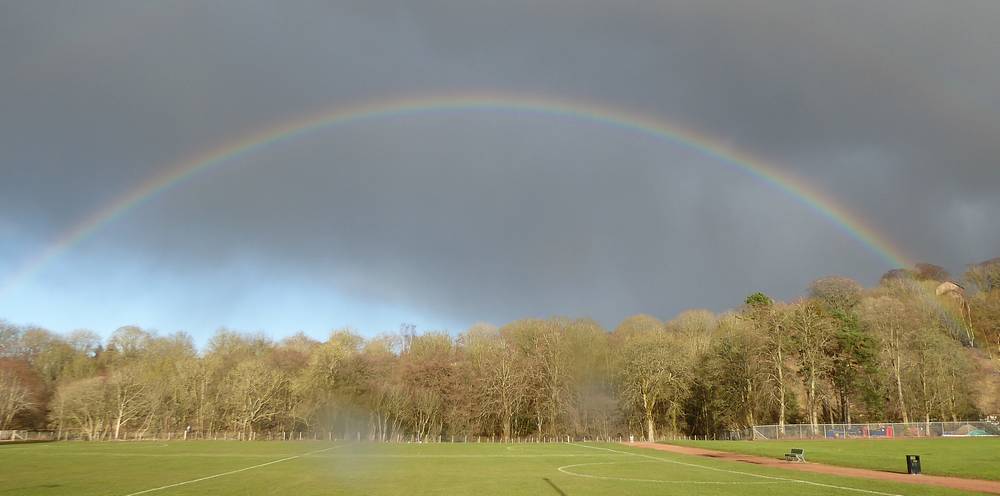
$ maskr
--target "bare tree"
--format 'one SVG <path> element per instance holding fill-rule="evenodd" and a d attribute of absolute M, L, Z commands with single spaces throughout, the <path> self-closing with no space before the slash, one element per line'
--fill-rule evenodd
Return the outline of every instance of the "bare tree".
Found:
<path fill-rule="evenodd" d="M 759 360 L 763 356 L 767 356 L 769 344 L 766 335 L 755 332 L 753 327 L 744 321 L 733 321 L 729 325 L 725 325 L 721 335 L 715 340 L 706 357 L 704 371 L 713 385 L 717 395 L 728 408 L 722 414 L 731 428 L 750 428 L 757 424 L 762 414 L 769 410 L 769 399 L 773 398 L 769 391 L 769 387 L 772 365 L 766 360 Z"/>
<path fill-rule="evenodd" d="M 14 417 L 20 413 L 28 410 L 34 406 L 31 392 L 12 371 L 4 369 L 0 369 L 0 430 L 11 428 Z"/>
<path fill-rule="evenodd" d="M 146 395 L 148 388 L 141 378 L 139 370 L 134 367 L 123 367 L 115 370 L 107 383 L 109 389 L 113 419 L 113 439 L 120 439 L 120 433 L 122 428 L 147 413 L 148 401 Z"/>
<path fill-rule="evenodd" d="M 966 280 L 975 285 L 978 290 L 984 293 L 989 293 L 996 290 L 1000 290 L 1000 257 L 970 265 L 965 275 Z"/>
<path fill-rule="evenodd" d="M 819 302 L 826 308 L 835 312 L 843 312 L 848 311 L 854 307 L 860 302 L 863 292 L 862 286 L 851 278 L 838 276 L 830 276 L 815 280 L 809 287 L 809 296 Z"/>
<path fill-rule="evenodd" d="M 651 442 L 655 441 L 658 408 L 678 406 L 682 401 L 689 385 L 691 368 L 685 363 L 687 358 L 679 350 L 676 340 L 662 330 L 655 329 L 628 335 L 617 352 L 620 356 L 619 373 L 620 395 L 625 406 L 638 409 L 644 421 L 646 438 Z"/>
<path fill-rule="evenodd" d="M 92 440 L 101 439 L 110 424 L 109 417 L 109 401 L 105 378 L 101 376 L 80 380 L 61 385 L 57 390 L 53 405 L 53 416 L 59 427 L 60 432 L 69 429 L 76 429 L 88 439 Z"/>
<path fill-rule="evenodd" d="M 756 334 L 762 337 L 767 345 L 760 353 L 767 356 L 771 372 L 769 373 L 772 394 L 778 406 L 778 423 L 780 433 L 784 433 L 787 416 L 787 408 L 788 398 L 786 372 L 790 343 L 790 338 L 787 326 L 787 319 L 790 312 L 785 308 L 776 304 L 773 300 L 762 293 L 755 293 L 746 298 L 742 316 L 750 321 Z"/>
<path fill-rule="evenodd" d="M 288 381 L 284 374 L 260 360 L 251 360 L 239 364 L 227 375 L 226 384 L 227 404 L 233 425 L 246 438 L 252 439 L 258 427 L 268 427 L 264 423 L 274 420 L 285 411 L 287 403 Z"/>
<path fill-rule="evenodd" d="M 476 386 L 479 396 L 480 417 L 485 420 L 494 419 L 499 424 L 502 438 L 509 441 L 513 433 L 514 419 L 522 410 L 527 401 L 527 384 L 522 366 L 513 348 L 504 340 L 498 336 L 486 336 L 474 339 L 470 345 L 470 353 L 476 372 Z"/>
<path fill-rule="evenodd" d="M 881 352 L 884 358 L 888 363 L 892 376 L 898 406 L 903 422 L 909 421 L 903 387 L 904 357 L 905 348 L 912 336 L 907 322 L 906 309 L 902 302 L 890 296 L 881 296 L 868 299 L 863 302 L 861 314 L 863 323 L 873 329 L 880 343 Z"/>
<path fill-rule="evenodd" d="M 832 365 L 828 351 L 833 341 L 833 325 L 829 318 L 825 316 L 816 302 L 807 300 L 793 306 L 788 317 L 788 324 L 792 334 L 791 338 L 798 361 L 806 390 L 809 419 L 815 432 L 818 425 L 819 402 L 818 398 L 824 377 Z"/>
<path fill-rule="evenodd" d="M 948 281 L 951 277 L 948 271 L 942 267 L 934 264 L 920 262 L 914 265 L 914 272 L 917 280 L 941 282 Z"/>

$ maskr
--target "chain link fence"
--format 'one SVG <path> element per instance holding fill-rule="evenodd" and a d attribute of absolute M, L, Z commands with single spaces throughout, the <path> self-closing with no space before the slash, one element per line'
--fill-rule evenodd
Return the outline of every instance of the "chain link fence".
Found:
<path fill-rule="evenodd" d="M 731 433 L 730 439 L 766 440 L 773 439 L 820 439 L 891 438 L 946 437 L 1000 436 L 1000 424 L 988 421 L 957 421 L 955 422 L 891 422 L 836 424 L 817 424 L 758 425 L 746 430 Z"/>

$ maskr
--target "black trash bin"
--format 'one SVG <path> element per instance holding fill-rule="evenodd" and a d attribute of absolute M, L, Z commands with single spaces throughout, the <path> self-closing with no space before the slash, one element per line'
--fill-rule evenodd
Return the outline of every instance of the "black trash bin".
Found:
<path fill-rule="evenodd" d="M 921 464 L 919 455 L 906 455 L 907 470 L 908 474 L 917 475 L 921 474 Z"/>

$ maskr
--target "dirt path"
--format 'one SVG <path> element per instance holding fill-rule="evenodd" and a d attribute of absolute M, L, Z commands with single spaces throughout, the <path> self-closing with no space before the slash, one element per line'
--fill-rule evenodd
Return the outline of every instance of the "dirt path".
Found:
<path fill-rule="evenodd" d="M 1000 494 L 1000 481 L 995 481 L 926 475 L 912 475 L 857 468 L 845 467 L 815 463 L 796 463 L 765 457 L 691 447 L 641 442 L 628 444 L 631 446 L 688 455 L 701 456 L 798 471 L 905 483 L 936 486 L 962 490 L 996 494 Z"/>

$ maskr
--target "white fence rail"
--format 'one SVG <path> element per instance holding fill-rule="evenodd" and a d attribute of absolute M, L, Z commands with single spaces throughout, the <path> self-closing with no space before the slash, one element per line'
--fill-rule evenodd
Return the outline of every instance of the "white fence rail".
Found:
<path fill-rule="evenodd" d="M 823 439 L 884 438 L 951 437 L 1000 436 L 1000 424 L 987 421 L 958 421 L 956 422 L 912 422 L 908 423 L 892 422 L 838 424 L 787 424 L 783 426 L 775 425 L 759 425 L 745 431 L 732 433 L 731 438 L 760 440 L 775 439 Z"/>
<path fill-rule="evenodd" d="M 50 441 L 55 440 L 56 436 L 54 432 L 46 431 L 9 430 L 0 430 L 0 442 L 12 442 Z"/>
<path fill-rule="evenodd" d="M 343 441 L 366 442 L 419 443 L 493 443 L 520 444 L 524 443 L 597 441 L 602 442 L 622 442 L 626 440 L 623 436 L 573 436 L 569 435 L 514 437 L 505 440 L 500 436 L 468 435 L 426 436 L 422 438 L 412 435 L 398 435 L 382 440 L 370 439 L 365 433 L 357 432 L 348 435 L 327 431 L 273 431 L 251 432 L 213 431 L 182 431 L 152 432 L 148 431 L 120 432 L 117 440 L 110 433 L 104 432 L 92 435 L 77 430 L 45 431 L 8 430 L 0 432 L 0 442 L 25 442 L 66 440 L 83 441 L 169 441 L 192 440 L 241 441 Z"/>

